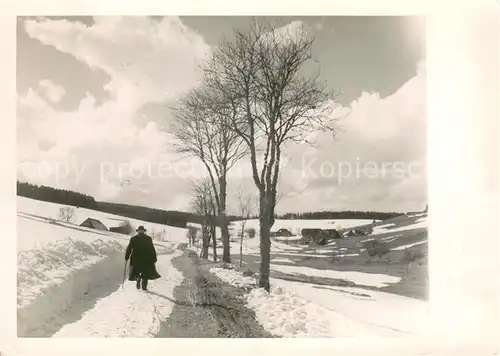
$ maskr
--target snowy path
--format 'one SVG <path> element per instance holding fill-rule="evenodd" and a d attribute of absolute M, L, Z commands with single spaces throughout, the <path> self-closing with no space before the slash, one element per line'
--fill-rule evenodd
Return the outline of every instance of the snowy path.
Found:
<path fill-rule="evenodd" d="M 158 333 L 162 321 L 166 319 L 172 311 L 174 303 L 161 295 L 172 298 L 174 288 L 182 282 L 183 278 L 182 273 L 172 265 L 171 260 L 176 257 L 182 255 L 181 251 L 177 250 L 171 254 L 158 256 L 157 269 L 162 278 L 150 282 L 149 293 L 136 290 L 134 282 L 126 282 L 124 287 L 97 302 L 94 308 L 84 313 L 81 319 L 73 323 L 64 325 L 53 337 L 153 337 Z"/>

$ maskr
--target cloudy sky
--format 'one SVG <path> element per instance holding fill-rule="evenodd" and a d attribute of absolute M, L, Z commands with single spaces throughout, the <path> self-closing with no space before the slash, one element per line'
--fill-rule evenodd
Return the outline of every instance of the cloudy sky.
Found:
<path fill-rule="evenodd" d="M 17 80 L 18 104 L 17 122 L 18 160 L 18 179 L 87 193 L 102 201 L 122 202 L 166 209 L 189 209 L 190 180 L 203 174 L 200 164 L 173 153 L 167 125 L 171 117 L 168 107 L 199 82 L 198 66 L 206 59 L 222 35 L 230 36 L 233 27 L 248 25 L 252 19 L 243 17 L 135 17 L 113 18 L 109 17 L 37 18 L 18 18 Z M 281 196 L 277 212 L 324 210 L 351 210 L 403 211 L 423 209 L 426 203 L 425 26 L 421 19 L 394 17 L 298 17 L 269 19 L 284 27 L 302 25 L 315 36 L 313 55 L 321 71 L 321 77 L 331 89 L 340 90 L 336 115 L 343 117 L 336 137 L 326 133 L 317 134 L 317 147 L 301 144 L 287 146 L 279 188 Z M 249 163 L 243 160 L 230 177 L 230 201 L 235 190 L 256 191 L 248 173 Z"/>

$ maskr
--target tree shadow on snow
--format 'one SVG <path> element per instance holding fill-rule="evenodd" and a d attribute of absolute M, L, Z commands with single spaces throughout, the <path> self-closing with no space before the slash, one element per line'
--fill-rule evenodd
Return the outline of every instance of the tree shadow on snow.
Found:
<path fill-rule="evenodd" d="M 165 299 L 175 304 L 180 305 L 187 305 L 191 306 L 192 304 L 175 300 L 169 297 L 159 293 L 149 290 L 146 291 L 146 293 Z"/>

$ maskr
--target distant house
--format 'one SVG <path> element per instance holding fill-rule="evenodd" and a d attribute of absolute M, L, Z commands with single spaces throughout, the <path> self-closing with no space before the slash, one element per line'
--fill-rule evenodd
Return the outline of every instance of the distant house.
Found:
<path fill-rule="evenodd" d="M 342 238 L 342 235 L 335 229 L 323 229 L 322 231 L 324 232 L 325 236 L 329 239 L 338 239 Z"/>
<path fill-rule="evenodd" d="M 306 238 L 312 238 L 321 232 L 321 229 L 317 228 L 303 228 L 301 231 L 301 235 Z"/>
<path fill-rule="evenodd" d="M 303 228 L 301 231 L 302 236 L 301 243 L 311 243 L 313 242 L 322 245 L 326 244 L 328 240 L 342 238 L 342 235 L 335 229 L 330 229 L 308 228 Z"/>
<path fill-rule="evenodd" d="M 81 226 L 91 228 L 99 230 L 108 231 L 108 228 L 100 221 L 96 219 L 92 218 L 88 218 L 79 225 Z"/>

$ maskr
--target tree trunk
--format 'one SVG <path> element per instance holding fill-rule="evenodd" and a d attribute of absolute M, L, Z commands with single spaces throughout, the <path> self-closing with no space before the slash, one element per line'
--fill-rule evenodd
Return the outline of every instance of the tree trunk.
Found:
<path fill-rule="evenodd" d="M 245 225 L 243 224 L 241 229 L 240 242 L 240 267 L 242 267 L 242 257 L 243 247 L 243 243 L 244 229 Z"/>
<path fill-rule="evenodd" d="M 216 229 L 214 225 L 212 225 L 212 234 L 211 239 L 212 237 L 213 251 L 213 261 L 216 262 L 217 262 L 217 250 Z"/>
<path fill-rule="evenodd" d="M 208 251 L 210 239 L 210 234 L 209 227 L 208 225 L 204 225 L 202 229 L 203 229 L 202 238 L 202 250 L 200 256 L 201 257 L 207 259 L 208 259 Z"/>
<path fill-rule="evenodd" d="M 269 209 L 269 202 L 266 195 L 261 190 L 260 209 L 260 216 L 259 220 L 260 226 L 260 252 L 261 256 L 260 271 L 259 287 L 263 288 L 269 292 L 270 290 L 269 276 L 270 272 L 270 241 L 271 219 L 270 214 L 273 209 Z"/>
<path fill-rule="evenodd" d="M 221 235 L 223 246 L 223 252 L 222 261 L 227 263 L 231 262 L 230 250 L 229 231 L 227 218 L 226 213 L 226 182 L 224 178 L 219 179 L 220 197 L 219 223 L 221 231 Z"/>
<path fill-rule="evenodd" d="M 220 216 L 221 222 L 220 226 L 221 230 L 221 234 L 223 246 L 223 252 L 222 261 L 227 263 L 231 263 L 230 249 L 229 232 L 227 221 L 225 216 Z"/>

